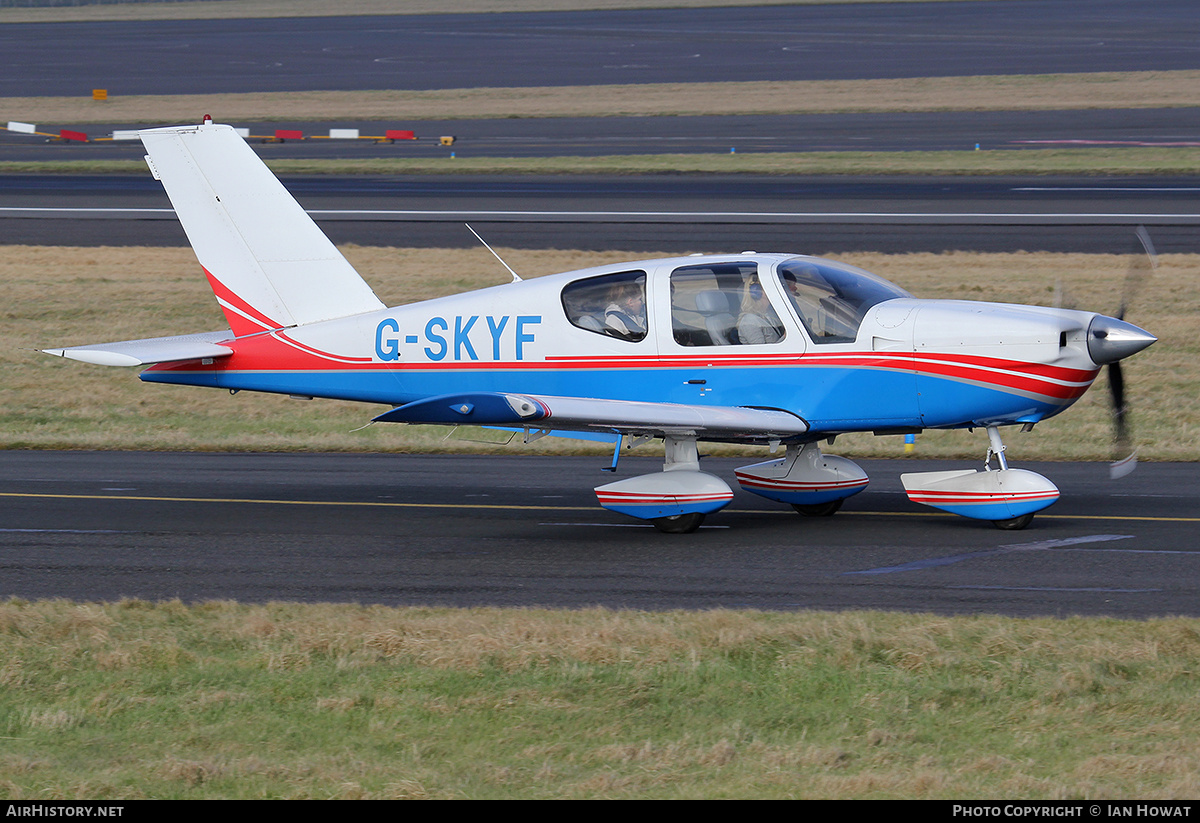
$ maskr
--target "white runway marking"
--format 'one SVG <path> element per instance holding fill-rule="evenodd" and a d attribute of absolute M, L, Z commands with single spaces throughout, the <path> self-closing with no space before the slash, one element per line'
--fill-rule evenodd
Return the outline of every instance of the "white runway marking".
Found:
<path fill-rule="evenodd" d="M 1200 192 L 1200 187 L 1189 187 L 1125 186 L 1029 186 L 1025 187 L 1013 187 L 1011 191 L 1040 192 L 1171 192 L 1189 193 Z"/>
<path fill-rule="evenodd" d="M 1132 223 L 1151 225 L 1200 225 L 1200 213 L 1005 212 L 788 212 L 643 211 L 458 210 L 319 209 L 307 211 L 314 219 L 332 221 L 460 222 L 466 221 L 517 222 L 644 223 L 805 223 L 941 225 L 1124 225 Z M 0 207 L 0 218 L 91 219 L 176 219 L 172 209 L 135 208 Z M 1018 191 L 1038 191 L 1031 187 Z M 1101 189 L 1079 189 L 1083 191 L 1097 191 Z"/>
<path fill-rule="evenodd" d="M 952 589 L 980 590 L 1025 591 L 1068 592 L 1113 593 L 1154 593 L 1163 591 L 1158 588 L 1147 588 L 1131 589 L 1096 587 L 1040 587 L 990 586 L 981 585 L 973 586 L 956 585 L 946 587 Z"/>
<path fill-rule="evenodd" d="M 26 528 L 0 528 L 0 533 L 51 533 L 74 534 L 109 534 L 128 533 L 117 530 L 99 529 L 48 529 Z"/>

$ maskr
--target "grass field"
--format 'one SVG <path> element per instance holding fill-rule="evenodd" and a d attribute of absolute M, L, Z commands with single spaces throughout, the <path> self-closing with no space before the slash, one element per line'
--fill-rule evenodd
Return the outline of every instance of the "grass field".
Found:
<path fill-rule="evenodd" d="M 1149 175 L 1188 175 L 1200 171 L 1200 148 L 1094 147 L 1071 149 L 964 151 L 758 153 L 625 155 L 592 157 L 569 156 L 520 158 L 470 157 L 469 149 L 459 149 L 453 159 L 446 150 L 438 156 L 358 159 L 267 159 L 266 164 L 277 174 L 401 175 L 406 174 L 506 174 L 578 174 L 601 175 L 646 174 L 873 175 Z M 113 174 L 142 175 L 146 169 L 143 160 L 0 161 L 0 174 Z"/>
<path fill-rule="evenodd" d="M 40 348 L 223 329 L 224 320 L 189 249 L 0 247 L 0 282 L 5 283 L 5 304 L 0 311 L 0 364 L 6 376 L 0 387 L 0 447 L 246 450 L 453 451 L 501 448 L 443 440 L 447 430 L 437 427 L 375 426 L 356 432 L 379 408 L 335 401 L 299 402 L 276 396 L 141 384 L 131 370 L 89 366 L 36 353 Z M 1143 460 L 1200 460 L 1199 346 L 1194 319 L 1200 307 L 1200 256 L 1162 255 L 1156 271 L 1127 315 L 1160 337 L 1160 342 L 1126 364 L 1134 430 Z M 861 253 L 836 257 L 886 276 L 920 296 L 1050 305 L 1057 285 L 1064 286 L 1077 306 L 1115 312 L 1132 256 L 1031 253 L 997 254 L 954 253 L 889 255 Z M 504 282 L 508 277 L 483 249 L 438 251 L 350 246 L 343 251 L 387 304 L 395 305 Z M 1013 435 L 1008 443 L 1012 460 L 1110 458 L 1108 403 L 1102 375 L 1096 387 L 1063 415 L 1040 424 L 1032 434 Z M 506 249 L 500 253 L 525 277 L 654 255 Z M 980 458 L 985 447 L 977 432 L 929 432 L 920 437 L 920 455 Z M 895 438 L 840 437 L 837 449 L 849 456 L 894 456 L 900 449 Z M 578 450 L 579 442 L 546 439 L 527 447 L 534 450 Z M 441 261 L 435 272 L 425 263 L 435 254 Z"/>
<path fill-rule="evenodd" d="M 858 112 L 989 111 L 1107 109 L 1138 109 L 1200 106 L 1200 71 L 1173 71 L 809 81 L 693 83 L 422 90 L 328 91 L 194 95 L 122 95 L 119 89 L 110 89 L 107 101 L 92 101 L 90 91 L 77 97 L 0 97 L 0 121 L 17 120 L 39 123 L 122 123 L 148 125 L 193 121 L 204 111 L 219 121 L 393 120 L 678 115 L 759 115 Z"/>
<path fill-rule="evenodd" d="M 1136 799 L 1193 798 L 1200 794 L 1200 704 L 1195 699 L 1200 642 L 1197 620 L 1044 620 L 864 613 L 628 612 L 409 608 L 124 601 L 107 605 L 10 600 L 0 606 L 0 796 L 6 799 L 269 798 L 705 798 Z"/>

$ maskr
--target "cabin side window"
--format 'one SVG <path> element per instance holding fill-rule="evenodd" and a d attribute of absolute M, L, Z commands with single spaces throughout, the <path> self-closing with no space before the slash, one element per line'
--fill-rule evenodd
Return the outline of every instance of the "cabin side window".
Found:
<path fill-rule="evenodd" d="M 583 279 L 569 284 L 561 292 L 561 301 L 567 318 L 572 325 L 596 333 L 634 342 L 643 340 L 647 333 L 646 292 L 646 273 L 642 271 L 631 271 Z"/>
<path fill-rule="evenodd" d="M 675 342 L 683 346 L 710 346 L 768 344 L 783 341 L 785 330 L 760 281 L 757 264 L 753 261 L 681 267 L 675 270 L 670 278 L 672 331 Z"/>

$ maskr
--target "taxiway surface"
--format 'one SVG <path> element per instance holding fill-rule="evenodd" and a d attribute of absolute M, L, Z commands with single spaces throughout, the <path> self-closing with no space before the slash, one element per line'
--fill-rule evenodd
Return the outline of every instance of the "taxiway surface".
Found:
<path fill-rule="evenodd" d="M 37 66 L 39 71 L 0 71 L 0 96 L 73 95 L 101 86 L 120 94 L 185 93 L 377 89 L 413 89 L 756 80 L 829 79 L 1189 69 L 1197 66 L 1200 21 L 1190 0 L 1138 3 L 1127 0 L 1011 0 L 998 2 L 865 4 L 491 14 L 15 24 L 0 26 L 0 53 L 7 68 Z"/>
<path fill-rule="evenodd" d="M 1013 615 L 1108 615 L 1133 618 L 1200 614 L 1200 551 L 1193 538 L 1200 519 L 1200 472 L 1191 464 L 1145 464 L 1123 481 L 1109 481 L 1101 464 L 1022 464 L 1054 479 L 1064 496 L 1024 531 L 1009 532 L 909 504 L 897 480 L 901 471 L 962 468 L 961 461 L 863 460 L 873 483 L 832 518 L 807 518 L 744 492 L 693 535 L 663 535 L 643 523 L 599 509 L 590 488 L 610 480 L 603 457 L 0 452 L 0 596 L 63 597 L 88 601 L 139 598 L 329 601 L 392 604 L 641 608 L 884 609 L 946 613 L 992 612 Z M 657 457 L 623 458 L 620 477 L 658 469 Z M 706 459 L 704 469 L 729 478 L 742 460 Z"/>
<path fill-rule="evenodd" d="M 1200 252 L 1200 209 L 1195 208 L 1200 178 L 824 177 L 789 178 L 746 175 L 566 176 L 441 176 L 289 177 L 284 183 L 335 242 L 385 246 L 468 247 L 478 242 L 462 224 L 469 222 L 494 246 L 676 253 L 755 250 L 822 254 L 849 251 L 1061 251 L 1122 254 L 1138 251 L 1133 227 L 1148 225 L 1159 253 Z M 186 246 L 186 240 L 161 186 L 149 176 L 0 176 L 0 232 L 8 244 Z"/>

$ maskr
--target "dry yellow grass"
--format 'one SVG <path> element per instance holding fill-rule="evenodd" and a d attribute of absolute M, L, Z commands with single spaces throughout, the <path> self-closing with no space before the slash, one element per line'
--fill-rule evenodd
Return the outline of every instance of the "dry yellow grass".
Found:
<path fill-rule="evenodd" d="M 212 330 L 226 325 L 189 249 L 0 247 L 0 282 L 4 283 L 4 307 L 0 319 L 0 447 L 455 451 L 481 447 L 440 440 L 446 431 L 436 427 L 376 426 L 352 433 L 375 413 L 375 407 L 330 401 L 299 403 L 268 395 L 238 394 L 140 384 L 131 371 L 88 366 L 35 353 L 36 348 Z M 1200 343 L 1195 334 L 1195 318 L 1200 311 L 1200 255 L 1162 255 L 1157 271 L 1128 316 L 1160 337 L 1160 342 L 1131 361 L 1126 369 L 1134 411 L 1133 425 L 1143 458 L 1158 460 L 1200 459 Z M 1051 305 L 1055 283 L 1063 282 L 1079 307 L 1115 311 L 1130 257 L 1036 253 L 978 254 L 957 252 L 945 254 L 832 254 L 894 280 L 920 296 Z M 343 251 L 385 302 L 394 305 L 506 282 L 507 276 L 483 249 L 449 250 L 350 247 Z M 1066 414 L 1040 424 L 1034 434 L 1014 436 L 1010 452 L 1019 459 L 1103 459 L 1109 457 L 1110 427 L 1106 394 L 1102 381 Z M 653 255 L 619 252 L 502 249 L 503 257 L 525 277 Z M 981 441 L 965 432 L 927 433 L 920 438 L 921 455 L 978 457 Z M 840 437 L 838 451 L 856 456 L 895 455 L 899 449 L 893 438 Z M 548 438 L 533 445 L 554 451 L 578 446 Z M 435 272 L 427 263 L 435 256 L 440 262 Z"/>
<path fill-rule="evenodd" d="M 266 159 L 267 166 L 278 175 L 478 175 L 647 175 L 670 174 L 846 175 L 869 176 L 898 175 L 1001 175 L 1170 176 L 1191 175 L 1200 170 L 1200 147 L 1116 147 L 1046 149 L 860 152 L 856 151 L 679 154 L 529 157 L 463 157 L 444 152 L 417 157 L 394 156 L 363 159 Z M 145 174 L 143 160 L 56 160 L 0 161 L 0 174 Z"/>
<path fill-rule="evenodd" d="M 134 599 L 108 604 L 0 601 L 0 794 L 9 799 L 162 798 L 747 798 L 1074 799 L 1146 800 L 1195 797 L 1200 786 L 1194 673 L 1200 642 L 1196 620 L 1023 619 L 870 613 L 642 612 L 411 608 L 322 604 L 150 603 Z"/>
<path fill-rule="evenodd" d="M 430 90 L 330 91 L 196 95 L 122 95 L 119 89 L 109 89 L 109 100 L 100 103 L 88 97 L 0 98 L 0 121 L 16 120 L 38 123 L 125 123 L 143 125 L 194 121 L 204 112 L 221 121 L 303 120 L 385 120 L 666 115 L 757 115 L 856 112 L 923 111 L 987 111 L 1179 107 L 1200 105 L 1200 71 L 1183 71 L 772 82 L 688 83 Z"/>

